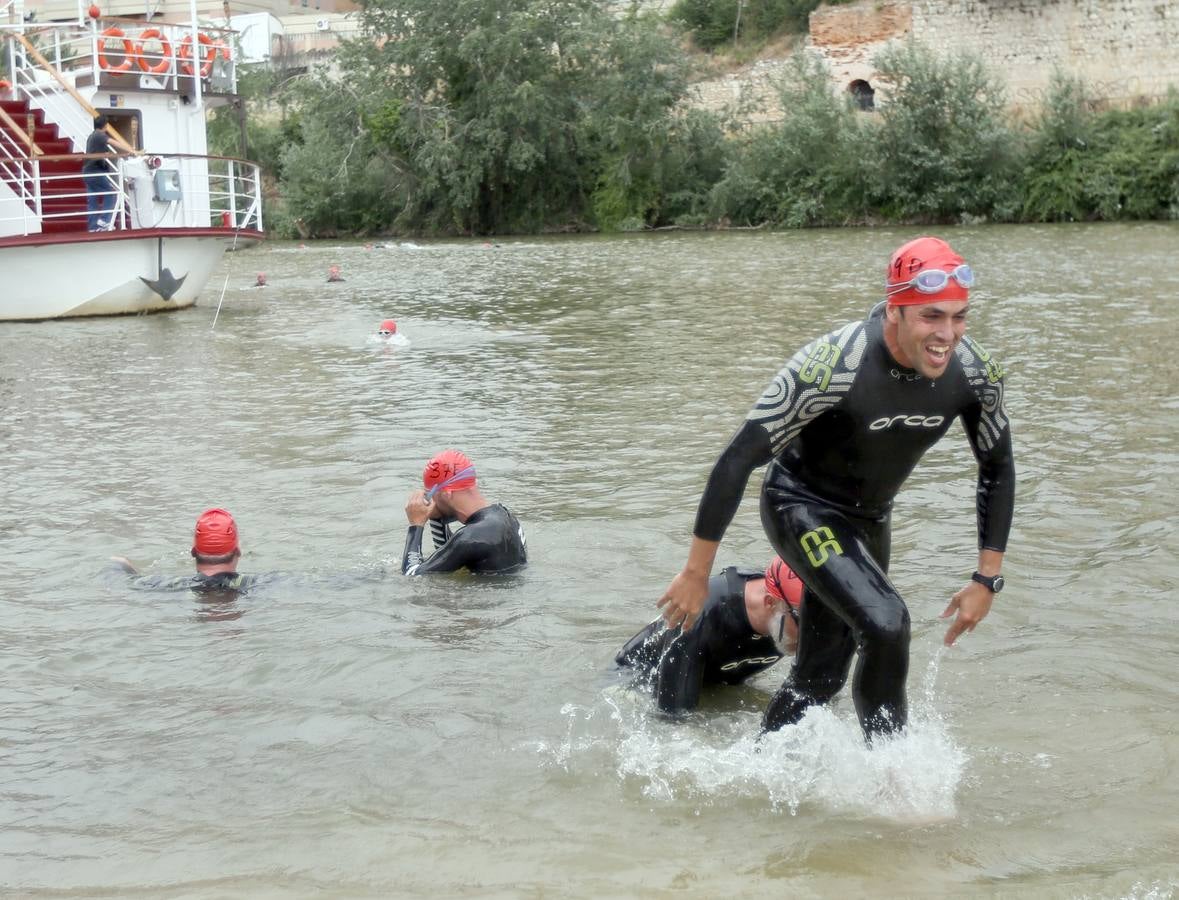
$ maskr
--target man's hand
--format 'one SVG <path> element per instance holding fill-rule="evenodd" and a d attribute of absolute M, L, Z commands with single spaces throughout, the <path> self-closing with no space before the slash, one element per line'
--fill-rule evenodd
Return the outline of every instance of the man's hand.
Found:
<path fill-rule="evenodd" d="M 663 609 L 663 618 L 669 628 L 682 625 L 685 632 L 690 630 L 698 617 L 708 595 L 708 574 L 694 574 L 685 569 L 676 575 L 668 589 L 656 605 Z"/>
<path fill-rule="evenodd" d="M 128 574 L 138 574 L 137 570 L 130 560 L 125 557 L 119 556 L 111 556 L 111 561 Z"/>
<path fill-rule="evenodd" d="M 994 595 L 986 586 L 972 580 L 963 588 L 953 595 L 949 605 L 940 617 L 946 619 L 956 612 L 957 615 L 947 631 L 943 641 L 946 646 L 951 646 L 962 633 L 972 631 L 975 627 L 988 613 L 991 607 Z"/>
<path fill-rule="evenodd" d="M 405 509 L 408 522 L 412 526 L 424 526 L 429 519 L 436 514 L 434 501 L 427 501 L 425 490 L 420 489 L 413 492 L 407 501 Z"/>

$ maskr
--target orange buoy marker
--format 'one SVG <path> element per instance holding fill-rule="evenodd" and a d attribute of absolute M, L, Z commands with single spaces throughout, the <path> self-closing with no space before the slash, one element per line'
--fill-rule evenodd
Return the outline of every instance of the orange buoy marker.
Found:
<path fill-rule="evenodd" d="M 345 280 L 341 275 L 339 266 L 334 265 L 330 267 L 327 282 L 342 282 Z"/>
<path fill-rule="evenodd" d="M 88 14 L 91 18 L 96 20 L 100 18 L 101 14 L 101 10 L 97 4 L 91 4 L 88 9 Z"/>

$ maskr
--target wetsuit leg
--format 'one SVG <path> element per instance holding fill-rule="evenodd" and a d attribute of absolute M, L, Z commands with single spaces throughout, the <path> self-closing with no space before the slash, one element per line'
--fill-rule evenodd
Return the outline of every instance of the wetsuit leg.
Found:
<path fill-rule="evenodd" d="M 801 616 L 799 651 L 789 679 L 770 704 L 763 725 L 769 731 L 797 720 L 809 704 L 829 700 L 844 682 L 853 649 L 859 649 L 859 659 L 853 680 L 853 696 L 859 720 L 866 737 L 901 729 L 907 720 L 906 682 L 908 669 L 910 625 L 908 610 L 885 573 L 888 560 L 888 521 L 854 520 L 814 501 L 770 489 L 763 492 L 762 517 L 769 537 L 782 557 L 808 586 Z"/>
<path fill-rule="evenodd" d="M 809 706 L 828 702 L 843 686 L 855 651 L 855 639 L 852 630 L 837 614 L 808 592 L 804 591 L 800 612 L 799 639 L 797 652 L 789 676 L 769 702 L 763 718 L 763 730 L 775 730 L 798 721 Z"/>

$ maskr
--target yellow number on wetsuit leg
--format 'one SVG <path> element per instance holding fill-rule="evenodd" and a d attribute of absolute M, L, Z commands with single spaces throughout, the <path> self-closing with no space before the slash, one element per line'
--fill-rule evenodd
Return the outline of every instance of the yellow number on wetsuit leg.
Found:
<path fill-rule="evenodd" d="M 823 565 L 829 558 L 829 552 L 839 556 L 843 554 L 842 549 L 829 527 L 821 526 L 801 536 L 800 543 L 813 567 L 817 568 Z"/>

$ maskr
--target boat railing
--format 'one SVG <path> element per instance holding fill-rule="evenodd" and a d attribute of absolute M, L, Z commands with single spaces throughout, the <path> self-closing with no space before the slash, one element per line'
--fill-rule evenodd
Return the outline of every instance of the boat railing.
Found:
<path fill-rule="evenodd" d="M 92 84 L 106 88 L 125 86 L 143 90 L 174 91 L 199 108 L 205 93 L 235 94 L 237 50 L 233 31 L 224 28 L 112 18 L 44 26 L 0 25 L 12 95 L 27 98 L 45 107 L 52 106 L 60 125 L 77 141 L 84 140 L 91 127 L 85 104 L 77 94 L 78 84 Z M 74 95 L 77 105 L 61 104 L 56 99 L 64 92 Z"/>
<path fill-rule="evenodd" d="M 82 154 L 29 156 L 11 153 L 14 148 L 0 147 L 0 171 L 16 197 L 0 198 L 0 237 L 88 230 L 87 198 L 107 198 L 104 230 L 129 231 L 149 228 L 222 229 L 262 233 L 261 172 L 257 164 L 229 157 L 182 154 L 148 156 L 140 154 L 102 156 L 116 167 L 105 176 L 103 189 L 89 192 L 79 171 L 56 171 L 55 163 L 101 158 Z"/>

